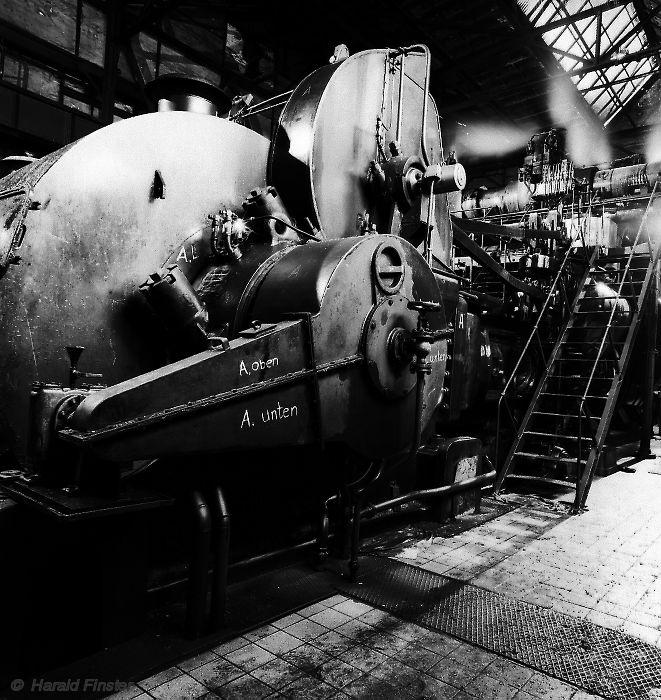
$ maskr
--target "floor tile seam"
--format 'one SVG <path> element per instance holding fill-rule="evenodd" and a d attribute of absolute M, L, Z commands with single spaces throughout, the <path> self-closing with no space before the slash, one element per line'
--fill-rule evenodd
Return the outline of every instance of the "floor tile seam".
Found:
<path fill-rule="evenodd" d="M 180 667 L 175 664 L 168 667 L 150 674 L 135 682 L 135 684 L 139 687 L 145 692 L 149 692 L 149 690 L 143 687 L 141 684 L 152 678 L 157 675 L 159 675 L 168 671 L 176 669 L 179 673 L 173 678 L 168 680 L 173 680 L 181 675 L 187 674 L 187 672 L 182 670 Z M 167 680 L 162 683 L 157 684 L 156 686 L 152 686 L 152 690 L 157 687 L 169 681 Z"/>
<path fill-rule="evenodd" d="M 194 681 L 202 685 L 211 692 L 214 692 L 212 688 L 208 683 L 200 680 L 191 675 L 191 673 L 182 670 L 182 674 L 176 677 L 154 687 L 149 691 L 143 691 L 149 693 L 153 697 L 157 698 L 158 696 L 154 695 L 153 693 L 156 689 L 161 687 L 176 680 L 179 680 L 183 675 Z M 240 668 L 233 664 L 241 673 L 237 676 L 226 681 L 215 687 L 221 687 L 241 678 L 246 675 L 250 675 L 248 672 Z M 200 669 L 201 667 L 195 667 Z"/>
<path fill-rule="evenodd" d="M 246 639 L 245 635 L 253 632 L 267 625 L 273 625 L 274 622 L 280 621 L 292 615 L 296 614 L 300 615 L 298 611 L 319 603 L 322 603 L 322 601 L 332 599 L 336 594 L 332 594 L 334 595 L 327 596 L 311 603 L 307 603 L 299 608 L 286 613 L 286 614 L 277 616 L 263 622 L 248 629 L 242 631 L 234 637 L 233 637 L 217 646 L 221 646 L 222 644 L 231 642 L 237 639 L 242 638 L 246 640 L 246 644 L 253 643 L 257 643 L 258 640 L 254 640 Z M 295 620 L 285 627 L 280 628 L 276 628 L 276 631 L 285 631 L 289 627 L 297 622 L 301 622 L 303 620 Z M 310 619 L 310 617 L 324 611 L 318 611 L 309 615 L 301 615 L 301 617 L 304 620 Z M 344 601 L 337 603 L 332 606 L 323 606 L 327 609 L 334 609 L 334 606 L 351 599 L 345 597 Z M 205 651 L 209 651 L 217 655 L 222 657 L 222 655 L 217 652 L 212 648 L 210 648 Z M 192 658 L 191 656 L 186 658 Z M 178 667 L 176 663 L 174 665 Z"/>
<path fill-rule="evenodd" d="M 178 666 L 174 665 L 161 672 L 156 673 L 162 673 L 171 669 L 177 669 L 179 672 L 179 674 L 156 685 L 151 687 L 150 689 L 146 689 L 140 684 L 153 676 L 158 674 L 153 674 L 141 680 L 136 682 L 136 685 L 141 688 L 145 692 L 150 692 L 163 685 L 179 678 L 183 675 L 193 678 L 189 672 L 185 671 Z"/>
<path fill-rule="evenodd" d="M 183 668 L 179 665 L 187 662 L 187 661 L 195 659 L 204 654 L 210 653 L 217 657 L 217 658 L 221 658 L 221 655 L 214 651 L 213 648 L 209 648 L 202 651 L 192 656 L 187 656 L 186 658 L 180 659 L 169 668 L 176 667 L 180 669 L 183 673 L 186 673 L 210 662 L 209 660 L 201 663 L 197 666 L 188 669 Z"/>
<path fill-rule="evenodd" d="M 391 659 L 396 660 L 416 670 L 420 670 L 422 672 L 424 671 L 397 656 L 402 653 L 403 649 L 395 649 L 389 650 L 377 648 L 372 646 L 367 642 L 359 642 L 358 644 L 367 648 L 385 655 L 386 656 Z M 422 647 L 423 650 L 430 652 L 439 657 L 437 661 L 428 668 L 430 668 L 437 663 L 445 659 L 451 654 L 453 650 L 449 650 L 444 654 L 440 654 L 432 650 L 428 649 L 422 645 L 415 642 L 411 642 L 408 644 L 417 644 Z M 420 626 L 422 630 L 426 628 Z M 428 673 L 429 672 L 425 671 L 423 672 Z"/>
<path fill-rule="evenodd" d="M 275 634 L 278 632 L 283 632 L 296 639 L 305 643 L 306 642 L 314 638 L 319 637 L 330 632 L 339 632 L 338 627 L 341 627 L 355 620 L 359 620 L 360 615 L 352 616 L 341 613 L 349 618 L 341 624 L 334 627 L 329 627 L 322 622 L 318 622 L 310 617 L 305 617 L 301 620 L 297 620 L 286 626 L 287 627 L 278 628 L 276 632 L 272 632 L 271 634 Z M 303 621 L 308 620 L 319 626 L 324 628 L 326 630 L 313 637 L 307 637 L 309 636 L 301 637 L 297 636 L 296 633 L 287 631 L 292 627 Z M 260 639 L 256 639 L 251 643 L 262 646 L 258 643 L 267 637 L 263 637 Z M 328 610 L 332 610 L 334 608 L 325 608 Z M 261 647 L 267 650 L 266 647 Z M 366 622 L 363 624 L 370 624 Z M 271 636 L 270 634 L 265 636 Z"/>
<path fill-rule="evenodd" d="M 501 559 L 493 564 L 495 566 L 490 567 L 489 571 L 494 568 L 499 567 L 505 562 L 512 558 L 523 554 L 520 549 L 510 553 L 503 553 L 506 555 Z"/>

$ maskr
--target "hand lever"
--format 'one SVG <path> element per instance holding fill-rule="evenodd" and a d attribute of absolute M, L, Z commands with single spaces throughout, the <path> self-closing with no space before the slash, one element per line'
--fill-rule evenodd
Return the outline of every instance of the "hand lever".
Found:
<path fill-rule="evenodd" d="M 82 354 L 85 348 L 84 346 L 66 346 L 66 350 L 70 361 L 69 384 L 70 388 L 73 388 L 78 377 L 100 379 L 104 376 L 100 373 L 82 372 L 77 369 L 77 365 Z"/>

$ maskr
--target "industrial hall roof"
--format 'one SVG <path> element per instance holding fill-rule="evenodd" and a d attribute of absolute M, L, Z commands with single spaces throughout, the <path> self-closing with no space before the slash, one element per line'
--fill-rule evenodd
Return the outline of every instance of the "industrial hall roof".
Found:
<path fill-rule="evenodd" d="M 654 47 L 658 41 L 660 4 L 612 1 L 578 0 L 567 2 L 560 0 L 519 0 L 519 5 L 577 87 L 580 93 L 606 125 L 619 113 L 636 93 L 656 76 L 658 50 Z"/>
<path fill-rule="evenodd" d="M 103 124 L 148 109 L 142 86 L 158 74 L 174 72 L 199 76 L 226 88 L 232 94 L 253 93 L 258 100 L 290 89 L 306 74 L 327 61 L 335 46 L 344 42 L 352 53 L 368 48 L 426 43 L 433 53 L 431 88 L 443 120 L 445 139 L 465 159 L 497 158 L 506 165 L 508 154 L 521 147 L 534 131 L 580 121 L 610 141 L 615 157 L 643 151 L 647 134 L 659 120 L 658 60 L 660 47 L 661 0 L 434 0 L 374 0 L 325 2 L 261 0 L 4 0 L 0 5 L 0 84 L 7 83 L 88 115 Z"/>

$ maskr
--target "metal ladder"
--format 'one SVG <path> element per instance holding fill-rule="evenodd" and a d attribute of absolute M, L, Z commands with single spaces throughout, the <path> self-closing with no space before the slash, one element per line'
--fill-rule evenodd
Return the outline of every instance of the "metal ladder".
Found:
<path fill-rule="evenodd" d="M 655 184 L 630 252 L 620 256 L 598 256 L 599 248 L 593 250 L 568 318 L 551 353 L 495 485 L 495 493 L 499 492 L 506 478 L 514 477 L 576 486 L 574 512 L 584 507 L 609 428 L 643 314 L 644 305 L 661 248 L 650 243 L 638 245 L 657 188 Z M 509 403 L 514 376 L 533 339 L 537 337 L 543 354 L 538 319 L 516 367 L 501 394 L 498 407 L 498 433 L 502 408 L 506 409 L 513 424 L 517 428 Z M 544 477 L 543 466 L 550 463 L 554 469 L 576 470 L 576 482 Z M 606 273 L 605 264 L 613 268 L 608 285 L 594 277 Z M 529 473 L 513 473 L 513 466 L 528 468 Z"/>

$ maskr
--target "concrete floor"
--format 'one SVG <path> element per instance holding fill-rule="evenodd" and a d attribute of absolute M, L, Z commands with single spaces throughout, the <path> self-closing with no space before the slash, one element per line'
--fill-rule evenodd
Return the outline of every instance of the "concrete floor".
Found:
<path fill-rule="evenodd" d="M 428 630 L 338 594 L 208 651 L 143 681 L 112 698 L 309 698 L 444 698 L 580 700 L 594 696 L 554 678 L 441 633 Z M 408 563 L 607 627 L 614 628 L 661 647 L 661 480 L 661 457 L 635 465 L 636 473 L 617 473 L 593 483 L 588 512 L 570 517 L 564 503 L 516 496 L 503 496 L 516 508 L 498 518 L 450 538 L 435 537 L 407 541 L 395 555 Z M 661 455 L 661 442 L 656 441 L 653 448 Z M 661 697 L 652 689 L 649 698 Z"/>

